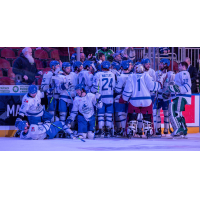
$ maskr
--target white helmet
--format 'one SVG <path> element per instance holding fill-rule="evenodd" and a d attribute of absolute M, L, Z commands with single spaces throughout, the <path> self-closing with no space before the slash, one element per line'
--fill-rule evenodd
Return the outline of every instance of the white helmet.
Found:
<path fill-rule="evenodd" d="M 135 66 L 136 73 L 144 73 L 145 69 L 144 71 L 144 66 L 141 64 L 139 64 Z"/>

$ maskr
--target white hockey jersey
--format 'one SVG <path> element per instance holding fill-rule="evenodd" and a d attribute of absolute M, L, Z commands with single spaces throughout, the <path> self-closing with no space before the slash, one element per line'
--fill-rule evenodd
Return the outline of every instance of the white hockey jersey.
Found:
<path fill-rule="evenodd" d="M 126 82 L 128 78 L 132 73 L 132 72 L 130 73 L 122 73 L 119 77 L 118 75 L 117 80 L 115 88 L 115 92 L 119 94 L 119 96 L 118 94 L 115 98 L 115 102 L 119 102 L 119 99 L 121 95 L 124 90 Z"/>
<path fill-rule="evenodd" d="M 70 72 L 70 74 L 65 76 L 62 76 L 62 81 L 60 81 L 59 90 L 60 95 L 59 99 L 61 99 L 66 102 L 71 104 L 73 103 L 72 98 L 74 98 L 76 96 L 75 87 L 78 83 L 77 76 L 77 74 L 73 72 Z"/>
<path fill-rule="evenodd" d="M 99 91 L 100 95 L 101 93 L 102 102 L 106 104 L 112 104 L 114 100 L 113 99 L 113 94 L 115 86 L 115 75 L 110 71 L 102 71 L 104 72 L 100 72 L 96 73 L 93 79 L 93 85 L 91 89 L 91 92 L 95 93 Z"/>
<path fill-rule="evenodd" d="M 86 92 L 90 92 L 91 86 L 92 88 L 93 78 L 93 74 L 90 72 L 86 70 L 82 70 L 78 75 L 78 84 L 83 84 L 85 87 Z"/>
<path fill-rule="evenodd" d="M 49 72 L 45 72 L 43 75 L 43 77 L 41 85 L 41 89 L 44 93 L 45 92 L 49 89 L 49 84 L 50 86 L 51 79 L 53 75 L 53 72 L 51 71 L 47 71 Z"/>
<path fill-rule="evenodd" d="M 19 110 L 19 116 L 20 114 L 23 118 L 25 116 L 23 115 L 30 116 L 39 117 L 43 115 L 43 106 L 41 104 L 41 98 L 44 98 L 44 92 L 40 92 L 38 89 L 36 96 L 34 98 L 28 95 L 28 93 L 24 96 L 22 100 L 22 104 Z"/>
<path fill-rule="evenodd" d="M 176 74 L 172 71 L 168 71 L 170 72 L 167 72 L 166 78 L 164 84 L 163 83 L 163 88 L 158 91 L 158 97 L 159 99 L 163 99 L 162 95 L 165 91 L 166 92 L 167 89 L 169 85 L 174 83 L 175 75 Z M 156 80 L 158 80 L 160 75 L 162 74 L 162 70 L 161 72 L 160 70 L 156 72 Z"/>
<path fill-rule="evenodd" d="M 160 89 L 161 88 L 161 84 L 157 82 L 154 82 L 148 73 L 143 73 L 141 74 L 132 74 L 129 76 L 124 89 L 122 96 L 125 101 L 128 101 L 130 98 L 130 102 L 133 106 L 138 107 L 145 107 L 149 106 L 152 102 L 151 98 L 150 91 L 156 91 Z"/>
<path fill-rule="evenodd" d="M 188 71 L 182 71 L 178 73 L 175 76 L 175 80 L 174 80 L 176 85 L 178 85 L 180 90 L 180 93 L 172 94 L 173 98 L 173 99 L 177 97 L 184 97 L 189 105 L 191 104 L 191 80 L 190 75 Z"/>
<path fill-rule="evenodd" d="M 93 116 L 94 114 L 94 107 L 96 104 L 96 99 L 95 94 L 89 93 L 87 93 L 85 97 L 82 97 L 76 96 L 73 103 L 73 107 L 71 111 L 70 117 L 67 119 L 72 119 L 74 121 L 76 116 L 79 113 L 83 115 L 86 121 L 89 121 L 89 118 Z"/>

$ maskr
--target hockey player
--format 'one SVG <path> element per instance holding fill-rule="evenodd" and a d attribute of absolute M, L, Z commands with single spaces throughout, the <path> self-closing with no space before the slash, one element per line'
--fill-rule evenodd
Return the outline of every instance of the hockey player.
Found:
<path fill-rule="evenodd" d="M 113 121 L 112 119 L 113 109 L 113 101 L 114 103 L 113 93 L 115 86 L 115 77 L 113 73 L 109 70 L 110 68 L 110 64 L 108 61 L 104 61 L 102 64 L 102 72 L 99 72 L 95 74 L 93 81 L 93 85 L 91 89 L 92 94 L 97 92 L 101 94 L 101 99 L 103 103 L 103 107 L 102 108 L 98 110 L 98 118 L 99 129 L 99 134 L 100 136 L 103 132 L 104 122 L 104 116 L 105 118 L 105 124 L 106 128 L 105 131 L 106 131 L 105 136 L 106 137 L 111 134 L 111 130 Z"/>
<path fill-rule="evenodd" d="M 79 72 L 83 70 L 83 64 L 79 61 L 75 61 L 77 62 L 74 62 L 73 66 L 73 70 L 71 70 L 77 74 L 81 73 Z"/>
<path fill-rule="evenodd" d="M 90 92 L 91 86 L 92 88 L 93 78 L 93 74 L 86 69 L 91 67 L 89 66 L 93 64 L 91 61 L 85 61 L 83 64 L 83 69 L 78 75 L 78 84 L 80 84 L 84 85 L 86 92 Z"/>
<path fill-rule="evenodd" d="M 100 95 L 98 94 L 97 93 L 95 97 L 95 94 L 90 93 L 86 93 L 86 91 L 84 85 L 80 84 L 76 85 L 75 89 L 78 96 L 76 96 L 73 103 L 73 107 L 71 113 L 66 122 L 67 125 L 72 123 L 75 119 L 77 115 L 78 125 L 78 134 L 79 138 L 80 136 L 85 139 L 87 136 L 89 139 L 93 139 L 94 137 L 95 123 L 94 106 L 99 106 L 97 107 L 100 108 L 102 107 L 102 103 L 99 98 L 100 98 Z M 99 100 L 97 105 L 97 97 Z"/>
<path fill-rule="evenodd" d="M 167 59 L 162 59 L 160 62 L 160 70 L 156 72 L 156 80 L 159 80 L 161 76 L 165 74 L 166 76 L 163 86 L 163 89 L 160 89 L 157 94 L 155 100 L 155 102 L 153 108 L 154 127 L 156 132 L 157 137 L 161 137 L 161 121 L 160 112 L 161 108 L 162 108 L 164 115 L 164 135 L 165 137 L 168 133 L 169 127 L 169 116 L 168 111 L 170 100 L 171 99 L 168 99 L 164 100 L 162 96 L 163 93 L 167 90 L 168 86 L 173 84 L 174 83 L 175 73 L 172 71 L 168 71 L 169 65 L 170 65 L 170 61 Z"/>
<path fill-rule="evenodd" d="M 112 61 L 110 70 L 116 77 L 117 80 L 117 76 L 120 76 L 121 69 L 121 65 L 120 64 L 116 62 L 113 62 Z"/>
<path fill-rule="evenodd" d="M 147 137 L 153 134 L 151 116 L 152 118 L 152 102 L 150 94 L 150 91 L 156 91 L 162 88 L 163 77 L 160 78 L 160 82 L 154 82 L 148 73 L 144 73 L 144 69 L 143 65 L 140 64 L 136 66 L 136 74 L 132 74 L 129 76 L 125 86 L 125 88 L 123 92 L 122 97 L 125 102 L 129 101 L 128 113 L 129 121 L 129 126 L 127 130 L 127 136 L 129 139 L 133 133 L 133 135 L 136 133 L 137 129 L 137 117 L 138 113 L 142 113 L 143 115 L 143 130 L 145 134 Z"/>
<path fill-rule="evenodd" d="M 46 92 L 49 88 L 50 82 L 52 77 L 56 70 L 56 74 L 59 67 L 60 69 L 60 63 L 57 61 L 54 60 L 50 62 L 50 65 L 51 71 L 46 72 L 44 73 L 41 85 L 41 91 Z M 51 96 L 48 97 L 51 98 Z"/>
<path fill-rule="evenodd" d="M 16 128 L 17 127 L 19 123 L 25 117 L 23 116 L 27 116 L 30 126 L 32 124 L 37 124 L 42 121 L 44 122 L 47 121 L 51 121 L 52 117 L 53 117 L 50 113 L 46 112 L 41 104 L 41 98 L 44 98 L 44 92 L 40 92 L 35 85 L 30 85 L 28 89 L 28 93 L 24 96 L 22 100 L 22 104 L 19 110 L 19 113 L 15 123 Z"/>
<path fill-rule="evenodd" d="M 115 90 L 115 110 L 115 123 L 117 127 L 117 135 L 122 135 L 124 132 L 126 126 L 126 122 L 128 107 L 128 103 L 119 103 L 119 99 L 121 95 L 122 94 L 127 80 L 130 74 L 133 74 L 130 72 L 132 69 L 132 65 L 130 65 L 130 61 L 127 60 L 122 62 L 122 73 L 121 75 L 117 77 L 117 80 Z"/>
<path fill-rule="evenodd" d="M 52 123 L 47 123 L 31 124 L 30 127 L 27 121 L 20 121 L 18 125 L 18 129 L 20 130 L 20 138 L 23 139 L 44 140 L 42 139 L 53 139 L 60 130 L 62 129 L 67 132 L 70 131 L 71 134 L 71 132 L 67 126 L 66 127 L 65 123 L 59 121 Z"/>
<path fill-rule="evenodd" d="M 62 64 L 62 68 L 65 75 L 64 74 L 61 78 L 63 79 L 60 81 L 60 85 L 59 87 L 60 91 L 59 104 L 59 109 L 60 121 L 63 121 L 63 123 L 66 119 L 68 111 L 70 114 L 73 104 L 73 100 L 76 95 L 75 91 L 75 87 L 77 84 L 77 74 L 76 74 L 73 72 L 71 72 L 71 65 L 69 62 L 65 62 Z"/>
<path fill-rule="evenodd" d="M 59 86 L 61 81 L 62 83 L 62 78 L 63 74 L 62 69 L 62 64 L 61 66 L 59 62 L 59 65 L 56 65 L 54 68 L 55 70 L 52 76 L 51 75 L 50 83 L 50 87 L 47 91 L 48 95 L 48 109 L 49 113 L 53 115 L 53 117 L 52 122 L 53 122 L 59 119 L 57 116 L 59 101 Z M 56 62 L 58 62 L 57 60 Z"/>
<path fill-rule="evenodd" d="M 173 128 L 174 132 L 173 131 L 172 136 L 178 136 L 183 135 L 186 139 L 187 131 L 187 127 L 184 116 L 182 115 L 182 111 L 185 111 L 185 105 L 190 105 L 191 103 L 191 80 L 189 72 L 187 71 L 188 65 L 186 62 L 181 62 L 179 65 L 179 73 L 176 74 L 174 80 L 175 84 L 173 85 L 169 85 L 167 90 L 164 94 L 163 92 L 163 97 L 168 100 L 168 94 L 172 93 L 171 94 L 171 96 L 173 100 L 169 105 L 169 119 Z"/>

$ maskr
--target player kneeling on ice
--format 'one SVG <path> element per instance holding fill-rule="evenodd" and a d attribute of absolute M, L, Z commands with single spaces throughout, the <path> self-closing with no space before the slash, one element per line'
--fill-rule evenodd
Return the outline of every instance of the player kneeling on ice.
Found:
<path fill-rule="evenodd" d="M 148 73 L 144 73 L 144 69 L 143 65 L 140 64 L 136 66 L 136 74 L 132 74 L 128 76 L 124 90 L 122 94 L 122 97 L 125 102 L 129 101 L 128 112 L 128 117 L 129 119 L 127 131 L 127 137 L 130 138 L 136 134 L 137 130 L 137 117 L 139 113 L 143 113 L 143 130 L 147 138 L 152 135 L 153 135 L 152 118 L 152 102 L 151 98 L 150 91 L 156 91 L 162 88 L 163 81 L 164 77 L 161 77 L 160 82 L 154 82 L 152 78 Z"/>
<path fill-rule="evenodd" d="M 35 85 L 30 85 L 28 89 L 28 93 L 24 96 L 22 100 L 22 104 L 19 110 L 19 113 L 15 123 L 16 128 L 17 127 L 19 123 L 25 117 L 23 116 L 27 116 L 29 124 L 37 124 L 40 122 L 51 121 L 53 117 L 54 116 L 47 112 L 46 112 L 41 104 L 41 98 L 44 98 L 44 92 L 40 92 Z"/>
<path fill-rule="evenodd" d="M 99 108 L 101 108 L 103 104 L 102 103 L 100 100 L 100 94 L 97 93 L 96 95 L 91 93 L 86 93 L 84 85 L 80 84 L 78 84 L 75 88 L 76 92 L 78 96 L 76 96 L 73 103 L 73 107 L 70 115 L 66 121 L 66 123 L 68 126 L 74 121 L 76 116 L 77 116 L 78 124 L 78 136 L 85 139 L 87 136 L 89 139 L 93 139 L 94 138 L 95 124 L 95 117 L 94 106 L 96 106 Z M 98 101 L 98 105 L 97 103 Z"/>
<path fill-rule="evenodd" d="M 66 126 L 64 122 L 57 121 L 53 123 L 45 123 L 33 124 L 29 125 L 27 121 L 20 121 L 17 127 L 20 131 L 20 138 L 23 139 L 44 140 L 42 139 L 53 139 L 60 130 L 62 130 L 66 132 L 67 133 L 71 134 L 71 130 Z"/>
<path fill-rule="evenodd" d="M 176 74 L 174 80 L 175 84 L 174 85 L 170 85 L 169 84 L 168 89 L 164 94 L 163 92 L 163 97 L 164 99 L 168 99 L 171 93 L 171 97 L 173 100 L 169 105 L 169 119 L 171 123 L 173 130 L 172 136 L 178 136 L 183 135 L 186 139 L 187 131 L 187 127 L 184 116 L 182 115 L 182 111 L 185 111 L 185 105 L 191 105 L 191 80 L 189 72 L 187 71 L 188 65 L 186 62 L 181 62 L 178 69 L 179 69 L 179 73 Z"/>

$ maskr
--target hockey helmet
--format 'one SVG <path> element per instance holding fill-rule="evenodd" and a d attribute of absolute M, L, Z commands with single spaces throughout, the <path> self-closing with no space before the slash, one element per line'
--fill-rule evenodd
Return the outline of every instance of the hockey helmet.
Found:
<path fill-rule="evenodd" d="M 63 62 L 62 66 L 65 70 L 66 67 L 71 67 L 71 64 L 68 62 Z"/>
<path fill-rule="evenodd" d="M 24 131 L 27 126 L 28 128 L 28 122 L 24 120 L 25 121 L 20 121 L 18 125 L 18 129 L 23 131 L 23 129 Z"/>
<path fill-rule="evenodd" d="M 136 62 L 135 65 L 136 66 L 142 63 L 140 62 Z"/>
<path fill-rule="evenodd" d="M 133 66 L 133 61 L 129 59 L 127 60 L 130 65 L 130 62 Z"/>
<path fill-rule="evenodd" d="M 37 86 L 35 85 L 30 85 L 28 89 L 28 93 L 30 94 L 34 94 L 37 93 Z"/>
<path fill-rule="evenodd" d="M 50 68 L 52 68 L 52 67 L 60 64 L 58 61 L 54 60 L 50 62 Z"/>
<path fill-rule="evenodd" d="M 129 61 L 127 60 L 124 61 L 123 60 L 121 65 L 124 70 L 127 70 L 129 67 Z"/>
<path fill-rule="evenodd" d="M 145 58 L 141 60 L 141 64 L 144 65 L 145 63 Z"/>
<path fill-rule="evenodd" d="M 85 69 L 91 65 L 92 65 L 92 62 L 87 60 L 88 61 L 84 61 L 83 66 L 84 70 Z"/>
<path fill-rule="evenodd" d="M 85 86 L 82 84 L 77 84 L 75 88 L 75 90 L 79 90 L 77 89 L 81 90 L 85 90 Z"/>
<path fill-rule="evenodd" d="M 162 64 L 167 65 L 168 68 L 170 64 L 170 60 L 168 59 L 162 59 L 161 58 L 160 63 L 164 63 Z"/>
<path fill-rule="evenodd" d="M 138 64 L 135 68 L 136 69 L 136 73 L 142 73 L 146 70 L 144 70 L 144 66 L 142 64 Z"/>
<path fill-rule="evenodd" d="M 146 58 L 145 60 L 144 58 L 144 64 L 151 63 L 150 59 Z"/>
<path fill-rule="evenodd" d="M 111 66 L 113 66 L 113 69 L 116 69 L 118 71 L 120 68 L 121 67 L 119 63 L 115 62 L 113 62 L 112 61 Z"/>
<path fill-rule="evenodd" d="M 105 69 L 109 69 L 110 67 L 110 62 L 106 61 L 103 61 L 102 64 L 102 68 Z"/>
<path fill-rule="evenodd" d="M 83 66 L 82 62 L 78 61 L 74 62 L 73 66 L 74 68 L 78 67 L 79 68 L 81 66 Z"/>

